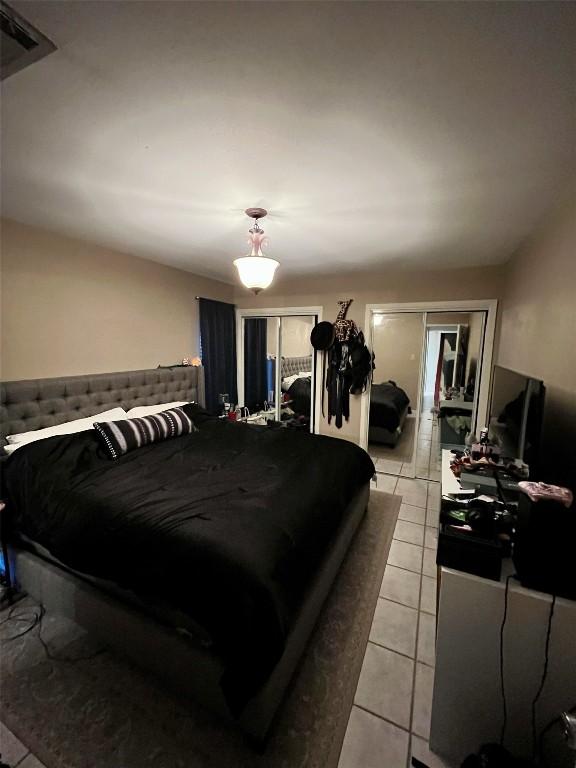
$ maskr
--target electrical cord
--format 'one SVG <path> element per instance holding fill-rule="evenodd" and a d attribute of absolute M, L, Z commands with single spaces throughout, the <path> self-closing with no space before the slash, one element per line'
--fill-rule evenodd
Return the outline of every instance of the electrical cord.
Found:
<path fill-rule="evenodd" d="M 500 502 L 501 502 L 505 507 L 507 503 L 504 496 L 503 489 L 499 474 L 498 468 L 494 473 L 494 478 L 496 483 L 497 493 Z"/>
<path fill-rule="evenodd" d="M 536 755 L 538 746 L 537 733 L 537 724 L 536 705 L 543 691 L 547 676 L 549 663 L 549 653 L 552 623 L 557 595 L 553 594 L 548 617 L 545 647 L 545 654 L 543 671 L 539 687 L 535 697 L 532 702 L 532 731 L 533 759 Z"/>
<path fill-rule="evenodd" d="M 499 661 L 500 659 L 500 682 L 502 702 L 503 712 L 503 716 L 499 744 L 503 746 L 507 724 L 508 717 L 504 675 L 504 631 L 506 623 L 508 610 L 508 601 L 510 580 L 516 577 L 516 574 L 510 574 L 506 579 L 504 599 L 504 610 L 500 630 Z"/>
<path fill-rule="evenodd" d="M 22 609 L 23 607 L 18 605 L 14 605 L 10 609 L 7 616 L 0 623 L 0 627 L 13 623 L 25 623 L 26 627 L 22 631 L 7 637 L 0 637 L 3 642 L 9 642 L 17 639 L 32 631 L 39 623 L 41 619 L 41 611 L 36 612 L 33 607 L 24 607 L 23 613 L 18 615 L 14 615 L 15 609 Z"/>
<path fill-rule="evenodd" d="M 3 637 L 0 628 L 0 640 L 3 642 L 10 642 L 18 639 L 38 628 L 37 638 L 43 648 L 46 657 L 52 661 L 72 663 L 90 660 L 103 653 L 105 649 L 101 648 L 91 654 L 73 657 L 61 655 L 57 655 L 52 652 L 47 641 L 42 636 L 42 623 L 46 614 L 46 610 L 43 604 L 39 603 L 38 605 L 30 606 L 15 605 L 9 610 L 8 614 L 4 619 L 0 621 L 0 627 L 7 625 L 27 623 L 25 628 L 21 631 L 7 637 Z M 18 614 L 14 614 L 18 608 L 22 612 Z"/>

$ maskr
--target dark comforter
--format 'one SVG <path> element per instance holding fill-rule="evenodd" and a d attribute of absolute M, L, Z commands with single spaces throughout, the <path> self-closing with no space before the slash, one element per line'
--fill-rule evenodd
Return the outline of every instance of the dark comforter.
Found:
<path fill-rule="evenodd" d="M 202 417 L 192 406 L 199 432 L 147 446 L 112 461 L 105 455 L 93 431 L 39 441 L 17 450 L 5 464 L 3 483 L 17 529 L 48 549 L 55 557 L 76 570 L 110 580 L 141 595 L 161 598 L 188 614 L 208 631 L 225 664 L 222 687 L 233 712 L 237 713 L 264 682 L 283 652 L 285 640 L 310 578 L 319 565 L 354 493 L 369 480 L 375 469 L 367 454 L 350 442 L 276 428 L 256 427 Z"/>
<path fill-rule="evenodd" d="M 292 401 L 292 410 L 299 415 L 310 416 L 311 412 L 311 377 L 302 377 L 293 382 L 287 391 L 289 396 Z"/>
<path fill-rule="evenodd" d="M 403 413 L 409 405 L 410 401 L 404 390 L 397 386 L 392 381 L 380 384 L 373 384 L 371 388 L 370 403 L 370 426 L 382 427 L 393 432 L 400 426 Z"/>

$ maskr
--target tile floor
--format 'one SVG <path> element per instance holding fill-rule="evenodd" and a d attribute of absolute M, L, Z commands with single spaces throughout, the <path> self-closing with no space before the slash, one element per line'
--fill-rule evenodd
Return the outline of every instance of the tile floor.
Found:
<path fill-rule="evenodd" d="M 441 455 L 439 441 L 439 433 L 437 421 L 437 417 L 428 410 L 421 413 L 415 455 L 411 462 L 396 461 L 391 456 L 385 459 L 373 456 L 374 462 L 378 472 L 398 476 L 416 477 L 440 482 L 441 472 Z"/>
<path fill-rule="evenodd" d="M 12 768 L 46 768 L 12 733 L 7 727 L 0 723 L 0 760 Z"/>
<path fill-rule="evenodd" d="M 414 479 L 384 473 L 384 467 L 380 464 L 373 489 L 403 496 L 376 608 L 354 702 L 340 758 L 339 768 L 410 768 L 413 756 L 430 768 L 451 768 L 440 757 L 430 752 L 428 744 L 430 725 L 435 658 L 436 600 L 436 563 L 437 531 L 440 503 L 440 478 Z M 435 473 L 436 457 L 440 455 L 434 419 L 428 418 L 430 439 L 424 437 L 427 475 Z"/>
<path fill-rule="evenodd" d="M 381 588 L 353 706 L 339 762 L 339 768 L 410 768 L 413 756 L 430 768 L 452 768 L 430 750 L 428 744 L 430 725 L 435 658 L 436 601 L 437 575 L 436 563 L 437 533 L 440 503 L 441 454 L 437 418 L 428 410 L 421 414 L 414 460 L 409 463 L 374 457 L 377 474 L 373 489 L 403 496 Z"/>

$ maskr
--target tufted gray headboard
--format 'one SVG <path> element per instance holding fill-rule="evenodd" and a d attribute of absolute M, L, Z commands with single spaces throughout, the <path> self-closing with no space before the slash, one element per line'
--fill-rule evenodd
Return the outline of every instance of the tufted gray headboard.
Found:
<path fill-rule="evenodd" d="M 297 357 L 290 357 L 282 358 L 281 365 L 281 378 L 312 370 L 312 355 L 307 356 Z"/>
<path fill-rule="evenodd" d="M 4 382 L 0 384 L 0 437 L 2 446 L 6 444 L 5 436 L 11 434 L 52 426 L 68 421 L 90 416 L 117 406 L 129 409 L 136 406 L 157 404 L 165 402 L 192 400 L 200 404 L 205 405 L 204 378 L 204 369 L 200 367 L 174 367 L 124 372 Z"/>

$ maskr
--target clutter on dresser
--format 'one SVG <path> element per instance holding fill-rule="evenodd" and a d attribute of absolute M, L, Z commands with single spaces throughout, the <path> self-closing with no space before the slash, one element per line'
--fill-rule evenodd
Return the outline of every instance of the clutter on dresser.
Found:
<path fill-rule="evenodd" d="M 514 517 L 508 506 L 498 499 L 486 494 L 479 493 L 466 499 L 456 498 L 449 495 L 442 495 L 437 557 L 437 564 L 496 580 L 500 578 L 503 558 L 510 556 L 514 525 Z"/>
<path fill-rule="evenodd" d="M 574 499 L 573 492 L 566 488 L 541 482 L 533 482 L 523 481 L 519 483 L 519 489 L 529 497 L 531 501 L 536 502 L 543 500 L 559 502 L 567 508 L 571 507 Z"/>
<path fill-rule="evenodd" d="M 576 599 L 576 571 L 573 567 L 573 543 L 576 539 L 576 512 L 573 493 L 568 488 L 527 480 L 529 466 L 520 460 L 499 456 L 497 460 L 485 455 L 476 460 L 470 451 L 443 451 L 444 468 L 439 529 L 437 564 L 493 580 L 500 580 L 504 559 L 511 558 L 508 568 L 514 567 L 522 585 L 534 589 Z M 487 436 L 484 432 L 480 437 L 485 441 Z"/>

